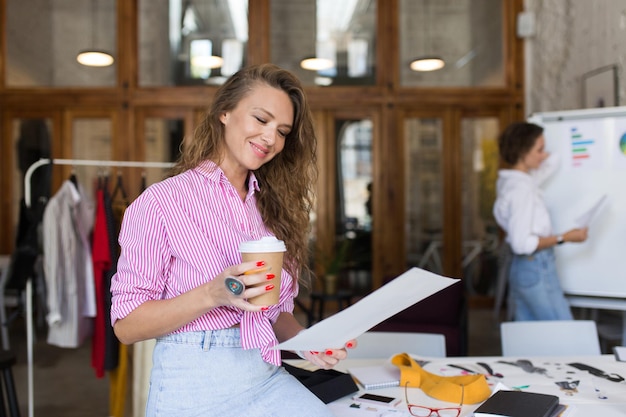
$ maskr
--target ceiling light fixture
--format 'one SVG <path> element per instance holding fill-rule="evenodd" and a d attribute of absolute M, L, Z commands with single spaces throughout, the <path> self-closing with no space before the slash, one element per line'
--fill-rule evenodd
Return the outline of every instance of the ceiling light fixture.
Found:
<path fill-rule="evenodd" d="M 441 57 L 433 56 L 424 56 L 426 57 L 421 57 L 414 60 L 410 63 L 411 70 L 419 72 L 425 72 L 438 70 L 444 67 L 445 63 Z"/>
<path fill-rule="evenodd" d="M 99 67 L 104 67 L 112 65 L 115 59 L 108 53 L 104 51 L 92 50 L 85 50 L 78 53 L 76 60 L 81 64 L 86 66 Z"/>
<path fill-rule="evenodd" d="M 429 52 L 411 61 L 410 66 L 411 70 L 419 72 L 427 72 L 439 70 L 445 66 L 445 63 L 443 59 L 435 54 L 430 55 Z M 423 50 L 427 51 L 432 49 L 433 37 L 432 26 L 434 25 L 433 17 L 430 10 L 431 6 L 431 0 L 428 0 L 423 3 L 424 9 L 423 17 L 424 25 L 423 43 Z"/>
<path fill-rule="evenodd" d="M 310 57 L 303 59 L 300 63 L 300 65 L 304 70 L 321 71 L 326 70 L 334 67 L 334 62 L 330 59 Z"/>
<path fill-rule="evenodd" d="M 114 61 L 113 55 L 103 50 L 98 49 L 94 47 L 94 48 L 83 50 L 79 52 L 76 58 L 79 63 L 86 66 L 97 67 L 104 67 L 112 65 Z M 96 12 L 97 5 L 96 4 L 96 0 L 93 0 L 91 6 L 92 18 L 91 23 L 92 29 L 91 44 L 95 45 L 97 25 Z"/>
<path fill-rule="evenodd" d="M 217 56 L 213 55 L 204 55 L 202 56 L 195 56 L 191 58 L 191 65 L 199 67 L 209 69 L 214 69 L 218 68 L 222 66 L 224 61 L 222 57 Z"/>

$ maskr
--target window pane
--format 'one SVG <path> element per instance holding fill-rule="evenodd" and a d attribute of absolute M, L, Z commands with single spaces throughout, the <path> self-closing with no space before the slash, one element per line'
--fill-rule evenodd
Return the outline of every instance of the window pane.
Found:
<path fill-rule="evenodd" d="M 405 175 L 406 217 L 405 221 L 407 257 L 408 267 L 415 266 L 438 273 L 442 273 L 442 256 L 443 206 L 442 141 L 442 124 L 440 119 L 422 119 L 414 118 L 405 121 L 405 146 L 407 150 L 405 158 L 406 171 Z"/>
<path fill-rule="evenodd" d="M 401 0 L 399 13 L 400 25 L 400 70 L 401 86 L 442 86 L 467 87 L 504 86 L 504 56 L 503 47 L 502 2 L 498 0 Z M 437 56 L 444 60 L 445 66 L 441 69 L 428 72 L 417 72 L 410 69 L 409 65 L 416 57 Z"/>
<path fill-rule="evenodd" d="M 139 85 L 144 86 L 155 86 L 221 84 L 229 76 L 245 65 L 248 37 L 248 0 L 139 0 Z"/>
<path fill-rule="evenodd" d="M 78 53 L 84 50 L 93 49 L 104 50 L 116 57 L 116 1 L 90 0 L 7 0 L 6 33 L 7 40 L 6 65 L 6 84 L 10 87 L 70 87 L 116 86 L 116 64 L 98 68 L 81 65 L 77 60 Z"/>
<path fill-rule="evenodd" d="M 497 140 L 499 132 L 499 123 L 497 118 L 467 118 L 462 120 L 462 176 L 462 249 L 463 257 L 462 264 L 464 281 L 469 294 L 477 294 L 486 295 L 492 293 L 492 286 L 496 282 L 498 254 L 498 229 L 492 214 L 492 209 L 495 198 L 495 188 L 499 158 Z"/>
<path fill-rule="evenodd" d="M 272 62 L 297 74 L 305 85 L 375 85 L 376 23 L 376 1 L 364 0 L 271 0 L 270 15 L 270 45 Z M 323 68 L 316 70 L 309 70 L 301 68 L 301 61 L 306 58 L 319 58 Z"/>

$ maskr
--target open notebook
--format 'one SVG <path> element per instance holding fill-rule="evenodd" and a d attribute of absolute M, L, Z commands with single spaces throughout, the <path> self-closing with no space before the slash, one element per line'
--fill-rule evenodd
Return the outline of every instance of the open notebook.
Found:
<path fill-rule="evenodd" d="M 386 364 L 384 365 L 366 366 L 349 368 L 348 371 L 358 383 L 366 390 L 400 386 L 400 370 L 396 367 L 390 364 Z"/>

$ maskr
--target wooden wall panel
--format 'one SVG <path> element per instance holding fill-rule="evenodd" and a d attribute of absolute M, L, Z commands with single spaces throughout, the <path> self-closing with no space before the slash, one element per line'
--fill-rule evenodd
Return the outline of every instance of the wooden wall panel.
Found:
<path fill-rule="evenodd" d="M 398 77 L 398 20 L 399 0 L 380 0 L 378 10 L 377 85 L 362 87 L 310 87 L 307 92 L 318 129 L 320 172 L 318 198 L 331 202 L 335 197 L 329 193 L 333 183 L 333 119 L 349 110 L 359 114 L 366 114 L 374 120 L 374 181 L 377 187 L 373 208 L 375 216 L 373 227 L 373 287 L 381 285 L 385 277 L 398 275 L 405 270 L 403 227 L 404 211 L 402 195 L 404 188 L 402 121 L 409 112 L 435 111 L 444 113 L 445 153 L 444 157 L 446 200 L 453 202 L 445 208 L 445 223 L 449 226 L 444 237 L 446 259 L 458 259 L 445 264 L 445 273 L 456 276 L 460 267 L 460 246 L 454 243 L 460 241 L 461 230 L 460 201 L 460 157 L 459 140 L 461 115 L 481 109 L 498 116 L 502 125 L 523 118 L 524 63 L 522 41 L 515 36 L 516 14 L 523 10 L 523 0 L 503 0 L 503 24 L 505 32 L 506 85 L 502 88 L 400 88 Z M 10 149 L 10 123 L 14 114 L 36 111 L 51 114 L 66 114 L 62 121 L 58 115 L 54 135 L 54 158 L 66 155 L 71 135 L 71 114 L 107 109 L 115 113 L 113 153 L 117 159 L 140 159 L 135 143 L 138 123 L 142 114 L 175 108 L 185 115 L 187 136 L 191 134 L 192 126 L 198 123 L 217 88 L 213 86 L 157 87 L 143 88 L 138 86 L 138 0 L 117 0 L 118 41 L 118 78 L 115 88 L 7 88 L 5 84 L 6 67 L 6 34 L 0 29 L 0 151 L 5 156 Z M 253 63 L 268 62 L 270 55 L 270 0 L 250 0 L 248 62 Z M 7 253 L 12 249 L 11 220 L 7 193 L 0 196 L 0 252 Z M 334 236 L 334 213 L 332 205 L 325 203 L 318 208 L 318 234 Z M 6 0 L 0 0 L 0 28 L 6 27 Z M 7 169 L 0 167 L 0 186 L 4 188 L 9 181 Z"/>

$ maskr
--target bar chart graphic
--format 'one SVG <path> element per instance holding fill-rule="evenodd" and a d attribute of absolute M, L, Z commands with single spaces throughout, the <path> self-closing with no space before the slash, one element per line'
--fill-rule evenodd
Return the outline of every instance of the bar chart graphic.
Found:
<path fill-rule="evenodd" d="M 569 135 L 571 155 L 571 162 L 573 167 L 578 168 L 586 167 L 589 168 L 596 166 L 601 152 L 599 148 L 598 141 L 594 135 L 594 134 L 587 132 L 597 132 L 597 130 L 588 128 L 584 125 L 571 125 L 569 129 Z"/>

